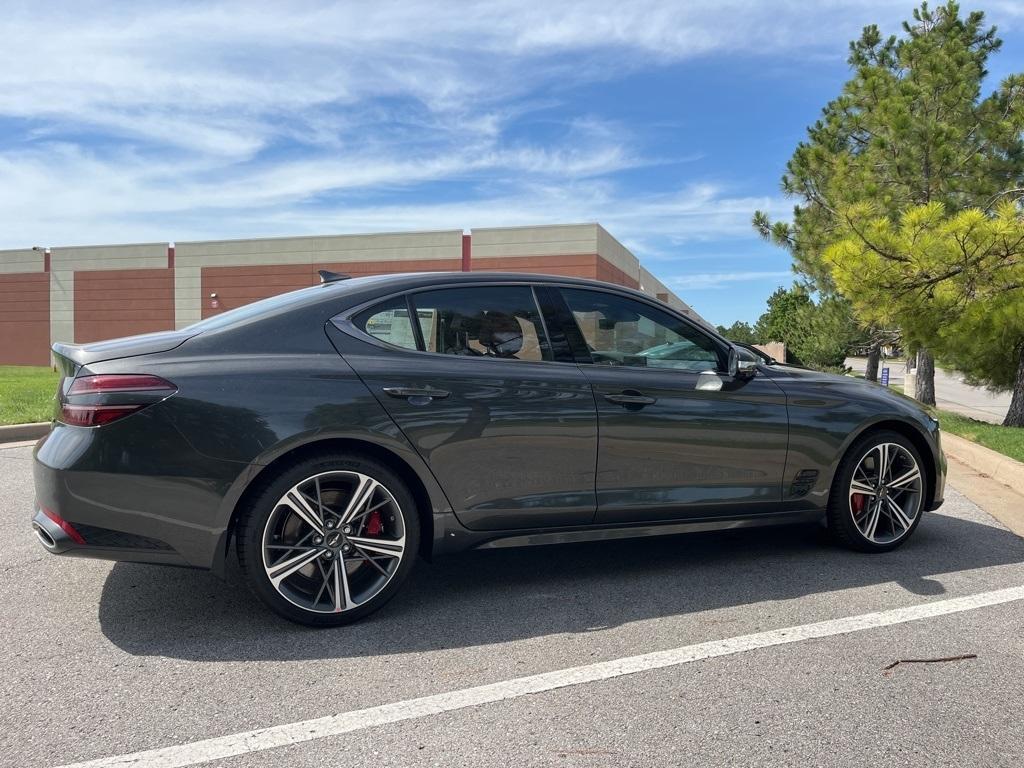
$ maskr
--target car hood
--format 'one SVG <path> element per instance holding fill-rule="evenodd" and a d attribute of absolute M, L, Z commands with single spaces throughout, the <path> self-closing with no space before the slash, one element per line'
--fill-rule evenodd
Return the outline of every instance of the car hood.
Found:
<path fill-rule="evenodd" d="M 825 390 L 851 398 L 873 400 L 893 406 L 905 411 L 910 410 L 918 414 L 927 414 L 925 408 L 917 401 L 891 389 L 861 378 L 822 372 L 806 368 L 777 364 L 764 367 L 770 377 L 785 390 L 790 386 L 796 385 L 801 388 L 818 384 Z"/>

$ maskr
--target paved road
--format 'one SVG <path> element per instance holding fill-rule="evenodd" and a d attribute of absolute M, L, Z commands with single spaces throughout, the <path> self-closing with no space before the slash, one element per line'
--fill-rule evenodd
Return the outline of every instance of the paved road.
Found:
<path fill-rule="evenodd" d="M 0 520 L 6 544 L 0 583 L 0 701 L 0 765 L 34 768 L 170 746 L 598 662 L 844 617 L 935 603 L 1024 584 L 1024 543 L 953 490 L 943 511 L 928 516 L 911 542 L 897 553 L 868 557 L 833 548 L 814 527 L 462 555 L 419 567 L 406 591 L 372 619 L 347 629 L 310 631 L 267 614 L 232 577 L 227 584 L 201 572 L 57 558 L 42 552 L 27 527 L 32 496 L 28 448 L 0 448 Z M 1024 735 L 1019 724 L 1024 698 L 1024 600 L 949 615 L 807 640 L 586 683 L 219 760 L 222 766 L 578 766 L 727 765 L 1018 766 L 1024 763 Z M 975 660 L 883 668 L 897 659 L 941 657 L 977 653 Z"/>
<path fill-rule="evenodd" d="M 994 423 L 1001 423 L 1005 417 L 1011 401 L 1011 393 L 993 393 L 984 388 L 966 384 L 960 374 L 936 368 L 935 386 L 937 407 L 957 412 L 978 420 Z M 904 360 L 895 360 L 884 363 L 890 368 L 890 383 L 902 386 L 906 370 Z M 847 358 L 845 364 L 857 372 L 863 373 L 866 368 L 866 358 Z"/>

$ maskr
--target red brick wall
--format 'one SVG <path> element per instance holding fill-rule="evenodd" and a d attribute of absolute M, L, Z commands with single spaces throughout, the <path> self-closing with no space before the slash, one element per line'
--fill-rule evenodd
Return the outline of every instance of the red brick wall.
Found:
<path fill-rule="evenodd" d="M 49 273 L 16 273 L 12 274 L 0 274 L 0 365 L 28 365 L 47 366 L 50 362 Z"/>
<path fill-rule="evenodd" d="M 115 270 L 77 271 L 74 280 L 75 314 L 75 342 L 81 343 L 170 329 L 174 328 L 174 286 L 173 269 L 126 269 Z"/>
<path fill-rule="evenodd" d="M 621 285 L 635 289 L 639 288 L 639 282 L 608 261 L 599 257 L 597 261 L 596 279 L 615 284 Z"/>
<path fill-rule="evenodd" d="M 593 279 L 597 277 L 598 262 L 603 260 L 595 254 L 573 254 L 571 255 L 543 256 L 473 257 L 471 263 L 473 272 L 482 271 L 520 272 L 549 274 Z"/>

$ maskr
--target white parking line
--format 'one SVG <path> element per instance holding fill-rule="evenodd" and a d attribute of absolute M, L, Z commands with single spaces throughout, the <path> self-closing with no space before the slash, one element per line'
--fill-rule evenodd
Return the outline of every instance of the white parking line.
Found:
<path fill-rule="evenodd" d="M 154 768 L 177 768 L 343 734 L 359 730 L 581 684 L 748 651 L 937 617 L 1024 599 L 1024 585 L 962 597 L 712 641 L 656 652 L 543 673 L 344 713 L 177 745 L 77 763 L 62 768 L 108 768 L 128 766 Z"/>

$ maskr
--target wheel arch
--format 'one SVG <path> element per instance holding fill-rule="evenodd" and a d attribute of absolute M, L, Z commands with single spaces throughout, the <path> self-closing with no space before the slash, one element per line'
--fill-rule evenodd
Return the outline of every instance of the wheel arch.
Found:
<path fill-rule="evenodd" d="M 838 466 L 854 445 L 863 438 L 877 432 L 892 431 L 908 439 L 918 451 L 921 457 L 926 478 L 924 503 L 921 509 L 929 509 L 934 500 L 938 470 L 936 453 L 932 445 L 921 428 L 909 422 L 897 419 L 882 419 L 865 425 L 859 430 L 855 432 L 843 447 L 833 468 L 833 486 Z"/>
<path fill-rule="evenodd" d="M 368 440 L 345 437 L 330 437 L 304 443 L 283 452 L 264 465 L 254 467 L 255 473 L 250 476 L 232 508 L 229 520 L 217 549 L 217 559 L 213 566 L 215 571 L 222 571 L 230 550 L 230 544 L 234 536 L 239 517 L 251 498 L 276 477 L 284 467 L 327 452 L 343 452 L 355 454 L 376 460 L 396 472 L 408 488 L 414 499 L 421 530 L 419 554 L 428 560 L 432 557 L 435 528 L 435 502 L 418 472 L 401 456 L 388 448 Z"/>

